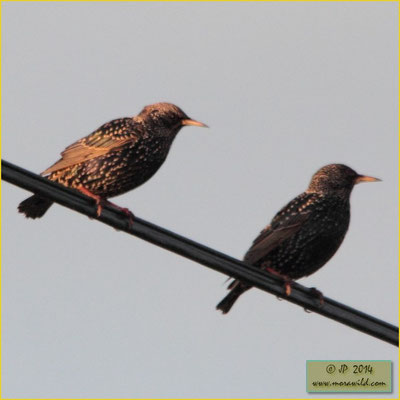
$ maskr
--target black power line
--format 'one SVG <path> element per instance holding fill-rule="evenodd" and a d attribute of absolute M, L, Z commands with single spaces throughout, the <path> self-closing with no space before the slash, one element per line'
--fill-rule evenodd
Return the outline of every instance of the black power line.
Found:
<path fill-rule="evenodd" d="M 63 186 L 21 168 L 6 161 L 2 160 L 2 179 L 20 187 L 48 198 L 55 202 L 100 221 L 117 229 L 141 238 L 151 243 L 183 256 L 217 271 L 246 282 L 262 290 L 281 297 L 306 309 L 317 313 L 382 340 L 397 346 L 399 342 L 399 332 L 398 327 L 328 298 L 324 296 L 324 303 L 321 307 L 319 299 L 309 294 L 312 290 L 294 282 L 290 297 L 285 296 L 282 281 L 270 274 L 219 252 L 136 217 L 131 227 L 125 214 L 112 208 L 104 207 L 101 216 L 97 218 L 93 200 L 76 191 Z"/>

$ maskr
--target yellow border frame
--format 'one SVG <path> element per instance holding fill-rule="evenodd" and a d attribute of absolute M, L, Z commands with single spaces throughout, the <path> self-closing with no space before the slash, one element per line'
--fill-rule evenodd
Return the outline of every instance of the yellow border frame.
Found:
<path fill-rule="evenodd" d="M 400 4 L 400 0 L 171 0 L 177 2 L 224 2 L 228 3 L 237 2 L 296 2 L 390 2 Z M 0 28 L 2 19 L 2 8 L 1 6 L 3 2 L 53 2 L 134 2 L 170 2 L 170 0 L 39 0 L 0 0 Z M 28 398 L 3 398 L 1 395 L 2 384 L 1 379 L 2 374 L 1 351 L 1 337 L 2 327 L 1 322 L 2 318 L 1 309 L 1 264 L 0 266 L 0 400 L 32 400 Z M 398 16 L 398 50 L 400 54 L 400 7 L 399 5 Z M 133 399 L 135 398 L 92 398 L 89 400 L 124 400 Z M 398 354 L 397 365 L 394 369 L 398 371 L 397 382 L 400 382 L 399 364 L 400 366 L 400 354 Z M 316 394 L 306 398 L 286 399 L 289 400 L 307 400 L 311 398 L 314 400 L 319 400 Z M 88 400 L 84 398 L 62 398 L 63 400 Z M 384 397 L 374 398 L 369 396 L 369 393 L 365 393 L 369 400 L 379 400 Z M 1 28 L 0 31 L 0 66 L 2 61 L 1 54 Z M 1 117 L 2 105 L 0 96 L 0 124 L 1 122 Z M 161 399 L 156 398 L 152 400 L 174 400 L 173 398 Z M 400 248 L 400 232 L 398 229 L 398 243 Z M 400 164 L 398 159 L 398 172 L 400 178 Z M 0 70 L 0 94 L 1 90 L 1 68 Z M 352 400 L 353 398 L 341 398 L 341 400 Z M 397 75 L 400 83 L 400 68 Z M 398 90 L 398 95 L 400 100 L 400 84 Z M 400 191 L 399 189 L 398 199 L 400 205 Z M 400 253 L 399 251 L 398 261 L 400 267 Z M 62 400 L 57 399 L 46 398 L 46 400 Z M 400 126 L 397 130 L 400 138 Z M 400 115 L 400 105 L 399 103 L 398 115 Z M 0 202 L 2 192 L 0 187 Z M 0 157 L 1 155 L 1 141 L 0 143 Z M 0 225 L 1 223 L 1 209 L 0 211 Z M 398 150 L 400 155 L 400 142 Z M 258 398 L 253 400 L 266 400 Z M 206 399 L 209 400 L 219 400 L 217 399 Z M 398 182 L 400 189 L 400 179 Z M 400 319 L 400 309 L 398 318 Z M 397 277 L 399 282 L 400 275 Z M 1 136 L 1 127 L 0 129 L 0 138 Z M 1 239 L 1 231 L 0 233 L 0 241 Z M 392 377 L 393 381 L 395 377 Z M 399 57 L 398 64 L 399 66 Z"/>

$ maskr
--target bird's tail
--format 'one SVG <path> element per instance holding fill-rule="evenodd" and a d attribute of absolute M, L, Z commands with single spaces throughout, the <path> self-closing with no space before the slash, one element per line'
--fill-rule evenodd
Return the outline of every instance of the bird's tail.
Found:
<path fill-rule="evenodd" d="M 35 194 L 21 202 L 18 207 L 18 212 L 25 214 L 26 218 L 31 218 L 33 219 L 42 217 L 50 207 L 53 203 L 52 201 Z"/>
<path fill-rule="evenodd" d="M 224 314 L 228 313 L 236 301 L 243 293 L 249 289 L 249 287 L 245 286 L 238 281 L 235 281 L 231 283 L 231 285 L 227 288 L 231 288 L 230 292 L 228 293 L 216 307 L 216 309 L 222 311 L 223 315 Z"/>

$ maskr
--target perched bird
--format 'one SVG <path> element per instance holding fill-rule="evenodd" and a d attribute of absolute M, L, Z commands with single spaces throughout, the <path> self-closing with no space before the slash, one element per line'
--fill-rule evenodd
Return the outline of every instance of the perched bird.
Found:
<path fill-rule="evenodd" d="M 285 283 L 286 295 L 290 295 L 292 281 L 312 274 L 322 267 L 333 256 L 340 246 L 347 232 L 350 220 L 350 195 L 355 184 L 362 182 L 369 182 L 380 181 L 380 179 L 357 174 L 353 169 L 341 164 L 333 164 L 322 167 L 314 174 L 307 190 L 295 198 L 279 211 L 268 226 L 257 237 L 244 257 L 245 262 L 265 270 L 282 278 Z M 230 292 L 217 306 L 224 314 L 228 312 L 240 295 L 252 287 L 235 279 L 229 286 Z M 317 290 L 318 295 L 323 295 Z"/>
<path fill-rule="evenodd" d="M 183 126 L 191 126 L 207 127 L 207 125 L 191 119 L 178 107 L 169 103 L 157 103 L 145 107 L 137 116 L 118 119 L 108 122 L 92 133 L 69 146 L 61 154 L 61 159 L 40 174 L 51 180 L 78 190 L 96 200 L 97 208 L 97 215 L 101 215 L 102 205 L 109 204 L 133 216 L 130 211 L 117 206 L 107 201 L 107 199 L 127 192 L 143 184 L 153 176 L 165 161 L 173 141 L 177 134 Z M 35 194 L 22 202 L 17 209 L 28 218 L 41 218 L 52 204 L 50 200 Z"/>

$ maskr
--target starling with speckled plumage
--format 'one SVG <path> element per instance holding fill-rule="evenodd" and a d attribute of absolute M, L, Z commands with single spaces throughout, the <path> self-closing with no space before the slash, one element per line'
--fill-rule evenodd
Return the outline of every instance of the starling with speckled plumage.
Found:
<path fill-rule="evenodd" d="M 143 184 L 153 176 L 165 161 L 171 146 L 177 134 L 183 126 L 191 125 L 205 127 L 203 123 L 191 119 L 178 107 L 169 103 L 157 103 L 146 107 L 135 117 L 118 119 L 108 122 L 92 133 L 69 146 L 61 154 L 62 158 L 41 174 L 49 179 L 71 188 L 76 189 L 95 199 L 98 206 L 96 213 L 100 214 L 102 204 L 109 203 L 107 199 L 127 192 Z M 35 194 L 22 202 L 17 209 L 28 218 L 41 218 L 52 204 L 50 200 Z"/>
<path fill-rule="evenodd" d="M 362 182 L 368 182 L 379 181 L 379 179 L 357 174 L 353 169 L 341 164 L 332 164 L 323 167 L 315 173 L 307 190 L 298 196 L 281 209 L 271 222 L 254 241 L 244 258 L 245 262 L 265 270 L 282 278 L 285 282 L 286 294 L 290 295 L 290 285 L 292 281 L 312 274 L 322 267 L 333 256 L 340 246 L 347 232 L 350 220 L 350 195 L 355 184 Z M 235 279 L 229 286 L 230 292 L 217 306 L 224 314 L 228 312 L 240 295 L 252 287 Z"/>

